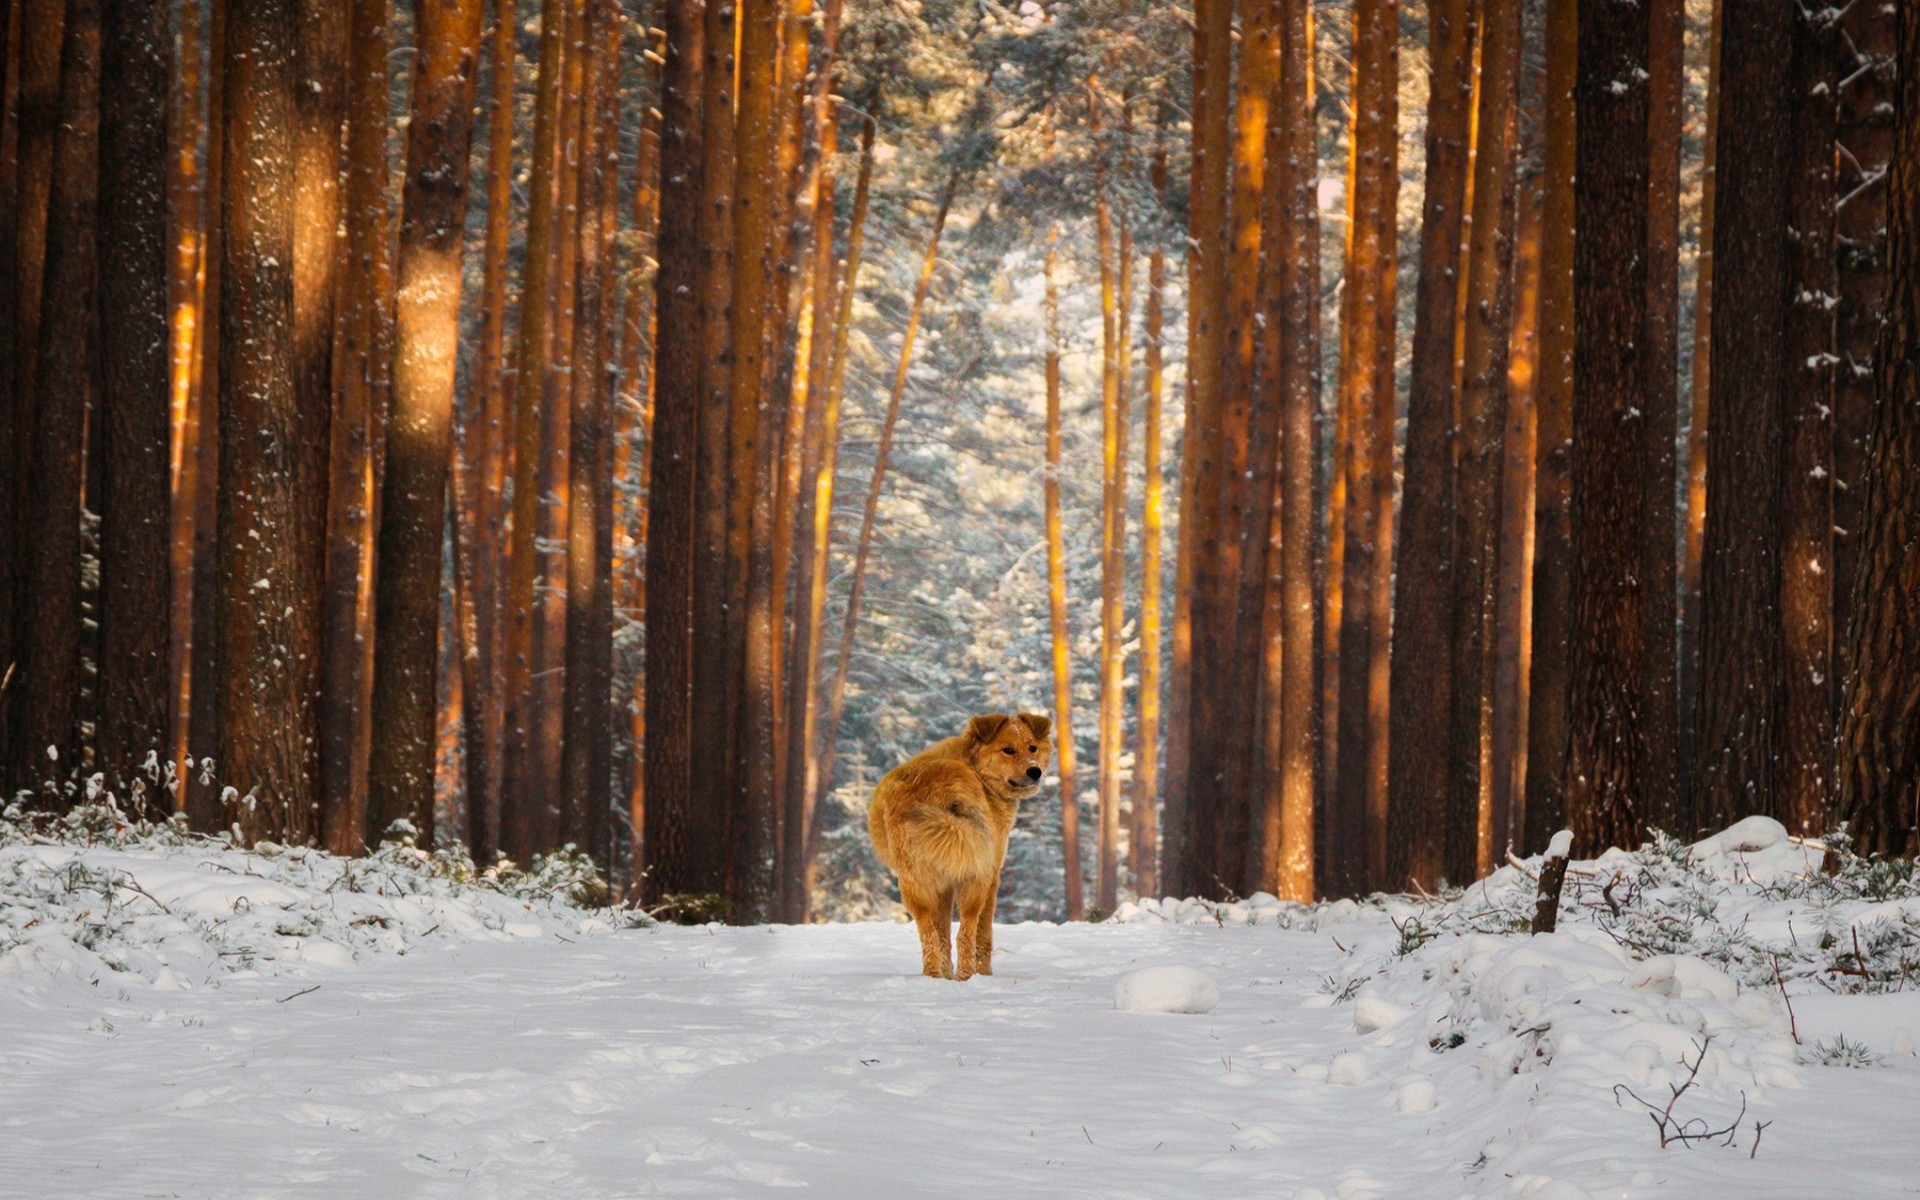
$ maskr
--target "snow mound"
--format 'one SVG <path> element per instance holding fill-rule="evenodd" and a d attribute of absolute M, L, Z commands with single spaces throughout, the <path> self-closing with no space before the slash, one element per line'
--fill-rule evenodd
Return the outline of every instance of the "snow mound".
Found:
<path fill-rule="evenodd" d="M 1187 966 L 1155 966 L 1128 972 L 1115 983 L 1115 1007 L 1121 1011 L 1202 1014 L 1214 1008 L 1220 998 L 1218 984 L 1203 972 Z"/>
<path fill-rule="evenodd" d="M 522 872 L 505 863 L 481 871 L 462 852 L 429 853 L 414 846 L 409 828 L 364 858 L 344 858 L 315 849 L 262 842 L 246 849 L 227 838 L 191 834 L 177 823 L 133 823 L 108 804 L 83 807 L 57 819 L 10 809 L 0 814 L 0 979 L 62 974 L 177 991 L 225 977 L 301 974 L 345 966 L 371 955 L 403 955 L 420 945 L 564 934 L 577 937 L 645 921 L 629 909 L 588 907 L 606 888 L 585 859 L 567 849 Z"/>

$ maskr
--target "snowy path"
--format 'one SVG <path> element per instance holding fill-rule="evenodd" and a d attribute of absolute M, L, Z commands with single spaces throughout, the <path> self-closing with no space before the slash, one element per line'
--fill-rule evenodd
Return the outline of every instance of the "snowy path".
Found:
<path fill-rule="evenodd" d="M 803 1188 L 824 1197 L 1459 1197 L 1887 1197 L 1920 1194 L 1920 1152 L 1911 1133 L 1920 1093 L 1915 1060 L 1871 1072 L 1804 1068 L 1805 1084 L 1752 1096 L 1752 1112 L 1771 1122 L 1756 1160 L 1743 1149 L 1659 1149 L 1646 1117 L 1615 1108 L 1605 1090 L 1534 1074 L 1482 1082 L 1463 1055 L 1433 1056 L 1439 1104 L 1429 1112 L 1397 1112 L 1395 1079 L 1385 1073 L 1348 1087 L 1326 1079 L 1335 1054 L 1396 1037 L 1395 1030 L 1356 1035 L 1352 1004 L 1333 1005 L 1319 985 L 1343 957 L 1334 935 L 1259 928 L 1025 925 L 1000 932 L 999 976 L 955 984 L 906 975 L 916 956 L 909 926 L 870 925 L 767 929 L 662 929 L 439 947 L 354 968 L 114 996 L 70 975 L 0 991 L 0 1197 L 438 1197 L 767 1196 Z M 1112 979 L 1154 962 L 1198 965 L 1221 983 L 1222 1003 L 1204 1017 L 1115 1012 Z"/>

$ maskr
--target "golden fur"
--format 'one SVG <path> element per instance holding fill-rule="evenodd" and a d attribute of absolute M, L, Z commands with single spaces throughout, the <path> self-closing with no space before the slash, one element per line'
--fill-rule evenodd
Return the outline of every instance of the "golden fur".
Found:
<path fill-rule="evenodd" d="M 989 714 L 972 718 L 964 734 L 941 741 L 893 769 L 879 781 L 869 807 L 868 826 L 877 854 L 899 879 L 902 900 L 919 929 L 924 975 L 965 980 L 975 974 L 991 974 L 992 924 L 1001 871 L 1019 800 L 1035 793 L 1051 758 L 1050 718 L 1036 714 Z M 948 943 L 955 906 L 960 918 L 957 952 Z"/>

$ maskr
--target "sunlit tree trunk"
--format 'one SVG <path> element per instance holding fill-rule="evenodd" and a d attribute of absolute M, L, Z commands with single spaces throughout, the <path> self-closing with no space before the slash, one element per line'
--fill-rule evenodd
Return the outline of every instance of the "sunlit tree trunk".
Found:
<path fill-rule="evenodd" d="M 294 54 L 299 28 L 294 0 L 253 0 L 226 5 L 220 358 L 220 468 L 216 626 L 219 658 L 218 779 L 226 788 L 221 820 L 237 825 L 246 837 L 302 842 L 312 838 L 319 797 L 319 695 L 325 531 L 324 509 L 308 498 L 325 495 L 327 472 L 326 408 L 304 409 L 296 375 L 296 224 L 303 207 L 298 182 L 296 94 L 302 82 Z M 331 254 L 330 240 L 314 250 Z"/>
<path fill-rule="evenodd" d="M 636 877 L 644 870 L 644 895 L 651 901 L 702 885 L 694 843 L 701 831 L 691 792 L 692 575 L 701 362 L 702 317 L 697 292 L 703 253 L 700 241 L 702 160 L 700 113 L 704 34 L 699 0 L 668 0 L 663 9 L 659 226 L 659 266 L 655 282 L 656 351 L 652 378 L 654 399 L 646 534 L 646 640 L 642 780 L 645 796 L 643 823 L 636 831 Z"/>
<path fill-rule="evenodd" d="M 1857 585 L 1848 633 L 1852 671 L 1847 680 L 1840 739 L 1840 811 L 1862 851 L 1911 855 L 1920 849 L 1920 652 L 1920 614 L 1912 600 L 1920 591 L 1920 403 L 1920 365 L 1913 348 L 1920 343 L 1920 27 L 1920 17 L 1909 4 L 1898 10 L 1898 96 L 1887 191 L 1886 290 L 1885 320 L 1874 356 L 1877 397 L 1872 422 Z"/>
<path fill-rule="evenodd" d="M 832 787 L 832 760 L 819 735 L 821 652 L 825 641 L 824 612 L 830 564 L 832 513 L 848 346 L 864 246 L 874 152 L 875 123 L 869 118 L 862 123 L 860 161 L 853 206 L 850 216 L 848 249 L 839 284 L 823 408 L 822 453 L 814 487 L 816 496 L 812 532 L 812 579 L 806 619 L 814 630 L 807 674 L 809 693 L 805 731 L 807 811 L 803 868 L 807 872 L 806 891 L 812 893 L 827 797 Z"/>
<path fill-rule="evenodd" d="M 143 762 L 163 763 L 170 758 L 170 637 L 173 594 L 170 575 L 170 398 L 168 315 L 167 111 L 170 50 L 166 5 L 157 0 L 109 4 L 103 11 L 101 70 L 111 84 L 101 94 L 99 225 L 102 474 L 100 707 L 95 761 L 122 804 L 154 816 L 172 809 L 158 776 L 141 770 Z"/>
<path fill-rule="evenodd" d="M 1425 139 L 1425 172 L 1405 446 L 1403 499 L 1396 553 L 1397 582 L 1391 663 L 1388 876 L 1379 883 L 1398 888 L 1412 880 L 1429 888 L 1446 869 L 1441 856 L 1449 825 L 1458 815 L 1449 805 L 1448 724 L 1454 701 L 1449 647 L 1452 635 L 1454 496 L 1453 460 L 1455 311 L 1460 285 L 1458 266 L 1466 190 L 1473 83 L 1474 6 L 1467 0 L 1440 0 L 1429 9 L 1429 85 Z"/>
<path fill-rule="evenodd" d="M 1793 9 L 1748 0 L 1725 0 L 1722 19 L 1739 34 L 1723 43 L 1715 224 L 1715 306 L 1726 319 L 1714 322 L 1706 519 L 1703 553 L 1699 711 L 1691 800 L 1696 821 L 1715 828 L 1755 812 L 1772 813 L 1778 793 L 1781 752 L 1782 676 L 1779 593 L 1785 421 L 1788 222 L 1790 125 L 1794 101 L 1790 96 Z"/>
<path fill-rule="evenodd" d="M 1538 373 L 1535 393 L 1536 431 L 1535 545 L 1525 807 L 1525 845 L 1538 850 L 1564 824 L 1567 741 L 1567 665 L 1571 571 L 1570 508 L 1573 437 L 1573 318 L 1575 108 L 1573 94 L 1577 64 L 1577 27 L 1574 0 L 1546 0 L 1545 148 L 1543 182 L 1543 226 L 1538 331 Z"/>
<path fill-rule="evenodd" d="M 1785 378 L 1783 382 L 1784 460 L 1782 476 L 1779 610 L 1782 636 L 1782 721 L 1776 814 L 1792 833 L 1817 837 L 1828 828 L 1828 799 L 1834 789 L 1833 758 L 1837 682 L 1834 677 L 1834 487 L 1835 315 L 1839 292 L 1835 269 L 1834 202 L 1838 23 L 1825 14 L 1796 9 L 1794 17 L 1788 191 L 1788 237 Z"/>
<path fill-rule="evenodd" d="M 1048 566 L 1051 658 L 1055 700 L 1054 725 L 1055 760 L 1060 782 L 1065 914 L 1068 920 L 1077 920 L 1084 914 L 1079 838 L 1079 811 L 1072 713 L 1071 631 L 1068 623 L 1066 566 L 1061 506 L 1062 422 L 1059 311 L 1057 282 L 1057 229 L 1050 227 L 1044 261 L 1045 305 L 1046 470 L 1043 479 L 1044 524 L 1048 550 Z"/>
<path fill-rule="evenodd" d="M 424 833 L 431 828 L 442 555 L 453 416 L 472 115 L 482 31 L 481 0 L 425 5 L 418 13 L 399 248 L 392 391 L 379 534 L 370 796 L 371 827 L 377 835 L 391 820 L 406 818 Z M 481 740 L 481 730 L 469 728 L 468 745 Z"/>
<path fill-rule="evenodd" d="M 939 198 L 889 392 L 854 556 L 834 675 L 829 691 L 819 777 L 822 796 L 830 787 L 852 656 L 878 509 L 920 323 L 933 281 L 941 239 L 961 178 L 958 165 L 947 177 Z M 836 361 L 834 390 L 838 391 L 845 362 Z M 1056 744 L 1064 744 L 1066 733 L 1056 735 Z M 835 357 L 844 356 L 844 345 Z"/>
<path fill-rule="evenodd" d="M 1124 623 L 1126 450 L 1128 416 L 1122 381 L 1123 364 L 1121 323 L 1125 316 L 1120 278 L 1128 266 L 1117 257 L 1130 252 L 1123 236 L 1116 247 L 1107 151 L 1096 162 L 1095 206 L 1102 320 L 1102 432 L 1101 619 L 1099 788 L 1096 905 L 1110 914 L 1117 905 L 1121 795 L 1120 760 L 1123 750 L 1125 696 L 1123 627 Z M 1102 125 L 1098 83 L 1089 81 L 1089 104 L 1096 140 Z"/>
<path fill-rule="evenodd" d="M 25 549 L 18 671 L 10 689 L 16 692 L 15 788 L 36 788 L 70 778 L 81 764 L 82 615 L 82 520 L 87 418 L 100 396 L 97 211 L 101 30 L 98 0 L 74 0 L 67 6 L 59 55 L 58 124 L 51 149 L 51 179 L 46 207 L 45 275 L 39 301 L 51 320 L 40 321 L 37 354 L 26 364 L 34 373 L 26 519 L 34 534 Z M 43 802 L 63 807 L 71 793 L 43 792 Z"/>
<path fill-rule="evenodd" d="M 1160 790 L 1159 758 L 1162 667 L 1161 581 L 1164 501 L 1163 456 L 1165 250 L 1157 238 L 1149 252 L 1148 281 L 1144 318 L 1145 389 L 1143 423 L 1142 570 L 1140 592 L 1140 666 L 1134 778 L 1129 836 L 1134 890 L 1142 898 L 1159 894 L 1156 805 Z M 1169 173 L 1162 112 L 1150 172 L 1156 196 L 1164 203 Z"/>
<path fill-rule="evenodd" d="M 207 155 L 208 125 L 203 88 L 206 77 L 204 6 L 196 1 L 181 7 L 175 65 L 169 88 L 166 194 L 168 251 L 167 288 L 171 430 L 171 551 L 169 663 L 172 713 L 165 760 L 173 766 L 178 784 L 164 808 L 184 812 L 189 789 L 188 748 L 192 694 L 195 499 L 200 483 L 203 406 L 200 401 L 201 356 L 204 346 L 207 233 Z M 0 569 L 0 607 L 4 607 L 5 570 Z M 0 377 L 0 404 L 6 401 L 8 381 Z M 5 646 L 5 617 L 0 615 L 0 647 Z M 4 462 L 8 441 L 0 437 L 0 464 Z M 6 489 L 0 486 L 0 510 L 6 505 Z M 11 248 L 11 241 L 0 242 L 0 254 Z M 4 301 L 0 301 L 0 322 L 4 321 Z"/>

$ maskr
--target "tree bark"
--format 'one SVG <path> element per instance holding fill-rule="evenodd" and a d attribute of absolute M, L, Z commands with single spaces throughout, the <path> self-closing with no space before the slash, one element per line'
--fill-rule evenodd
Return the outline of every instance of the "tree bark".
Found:
<path fill-rule="evenodd" d="M 1395 224 L 1397 205 L 1397 0 L 1358 0 L 1354 7 L 1354 115 L 1349 154 L 1349 241 L 1342 318 L 1342 394 L 1348 420 L 1339 654 L 1338 772 L 1328 818 L 1329 892 L 1348 895 L 1385 882 L 1387 659 L 1393 493 Z"/>
<path fill-rule="evenodd" d="M 296 223 L 303 208 L 296 155 L 298 14 L 293 0 L 253 0 L 226 6 L 220 362 L 220 465 L 217 601 L 220 679 L 217 761 L 224 792 L 223 817 L 246 837 L 301 842 L 312 838 L 319 795 L 319 679 L 325 536 L 324 511 L 307 498 L 325 494 L 327 452 L 326 411 L 303 408 L 296 371 Z"/>
<path fill-rule="evenodd" d="M 1912 600 L 1920 591 L 1920 385 L 1920 201 L 1920 15 L 1901 5 L 1898 14 L 1898 74 L 1895 128 L 1888 159 L 1885 319 L 1874 358 L 1877 395 L 1871 433 L 1858 579 L 1848 633 L 1852 671 L 1847 680 L 1840 739 L 1840 811 L 1862 852 L 1913 855 L 1920 846 L 1920 672 L 1920 619 Z"/>
<path fill-rule="evenodd" d="M 1196 619 L 1205 619 L 1205 606 L 1194 610 L 1194 598 L 1209 560 L 1209 539 L 1217 546 L 1222 467 L 1221 410 L 1230 318 L 1227 309 L 1229 171 L 1231 148 L 1232 0 L 1196 0 L 1194 7 L 1192 138 L 1187 266 L 1188 402 L 1182 453 L 1182 477 L 1168 721 L 1168 763 L 1162 860 L 1166 892 L 1184 896 L 1215 890 L 1201 857 L 1211 857 L 1211 815 L 1216 793 L 1198 784 L 1220 766 L 1200 753 L 1210 734 L 1206 689 L 1194 689 L 1194 640 Z"/>
<path fill-rule="evenodd" d="M 1517 130 L 1517 89 L 1522 29 L 1520 0 L 1483 0 L 1472 221 L 1464 309 L 1464 360 L 1458 404 L 1458 453 L 1455 465 L 1450 709 L 1447 802 L 1443 808 L 1440 865 L 1445 877 L 1461 884 L 1479 876 L 1482 859 L 1492 857 L 1493 796 L 1492 721 L 1494 703 L 1493 666 L 1499 571 L 1498 557 L 1513 286 L 1512 270 Z"/>
<path fill-rule="evenodd" d="M 101 91 L 100 194 L 101 443 L 103 488 L 101 499 L 101 696 L 95 760 L 109 787 L 131 810 L 158 817 L 171 811 L 160 766 L 171 759 L 170 641 L 174 592 L 170 572 L 170 409 L 167 210 L 167 105 L 170 53 L 166 6 L 158 0 L 108 4 L 103 14 L 101 71 L 112 84 Z"/>
<path fill-rule="evenodd" d="M 1163 433 L 1165 380 L 1164 365 L 1164 295 L 1167 254 L 1157 239 L 1149 252 L 1148 283 L 1144 316 L 1145 396 L 1143 412 L 1143 481 L 1140 607 L 1140 667 L 1134 780 L 1129 834 L 1135 894 L 1142 897 L 1159 895 L 1156 805 L 1160 791 L 1159 763 L 1162 671 L 1162 606 L 1161 602 L 1164 495 Z M 1168 179 L 1168 157 L 1164 130 L 1167 117 L 1163 109 L 1149 173 L 1156 198 L 1164 206 Z"/>
<path fill-rule="evenodd" d="M 1450 656 L 1453 603 L 1454 472 L 1453 461 L 1455 322 L 1473 96 L 1474 6 L 1467 0 L 1439 0 L 1429 8 L 1429 92 L 1425 138 L 1425 173 L 1409 390 L 1391 668 L 1388 876 L 1380 882 L 1395 889 L 1413 881 L 1429 889 L 1449 869 L 1443 856 L 1450 823 L 1459 817 L 1448 801 L 1455 774 L 1449 770 L 1449 718 L 1455 704 Z"/>
<path fill-rule="evenodd" d="M 646 804 L 633 874 L 644 879 L 644 894 L 650 902 L 700 886 L 694 841 L 702 832 L 691 791 L 692 569 L 699 432 L 702 316 L 696 292 L 701 268 L 702 132 L 700 122 L 704 33 L 699 0 L 668 0 L 664 8 L 658 271 L 655 284 L 656 346 L 653 375 L 655 401 L 646 529 L 646 634 L 643 771 Z"/>
<path fill-rule="evenodd" d="M 1573 410 L 1571 522 L 1572 569 L 1568 656 L 1566 808 L 1579 855 L 1590 856 L 1611 845 L 1637 846 L 1646 829 L 1650 762 L 1647 743 L 1646 607 L 1653 602 L 1644 562 L 1652 481 L 1644 404 L 1647 357 L 1620 349 L 1644 345 L 1647 321 L 1648 111 L 1647 62 L 1649 17 L 1645 5 L 1582 6 L 1578 34 L 1574 369 L 1578 383 Z"/>
<path fill-rule="evenodd" d="M 350 35 L 344 257 L 338 277 L 328 508 L 325 658 L 323 665 L 322 734 L 323 840 L 336 853 L 351 854 L 380 841 L 393 820 L 409 819 L 425 844 L 431 845 L 433 725 L 431 711 L 424 734 L 427 747 L 426 804 L 401 809 L 390 791 L 379 808 L 369 805 L 368 773 L 372 726 L 375 552 L 380 520 L 380 486 L 393 354 L 391 220 L 385 189 L 390 171 L 386 151 L 389 100 L 387 67 L 389 0 L 353 0 Z M 435 587 L 432 632 L 438 632 L 438 591 Z M 431 696 L 434 675 L 425 684 Z"/>
<path fill-rule="evenodd" d="M 97 276 L 97 203 L 101 26 L 98 0 L 74 0 L 67 6 L 60 48 L 58 126 L 51 149 L 51 178 L 46 209 L 45 276 L 39 302 L 57 320 L 41 321 L 34 370 L 27 521 L 34 533 L 22 566 L 24 592 L 19 635 L 19 668 L 14 679 L 16 724 L 14 788 L 42 791 L 43 803 L 59 808 L 72 801 L 72 791 L 57 786 L 74 776 L 82 764 L 83 613 L 82 608 L 83 507 L 87 415 L 101 395 Z"/>
<path fill-rule="evenodd" d="M 372 745 L 369 775 L 372 828 L 376 833 L 392 820 L 406 818 L 424 833 L 432 828 L 436 683 L 448 467 L 451 449 L 467 195 L 466 181 L 482 27 L 481 0 L 453 0 L 424 6 L 418 14 L 399 249 L 392 392 L 379 532 Z M 479 740 L 479 729 L 468 729 L 468 746 Z"/>
<path fill-rule="evenodd" d="M 1781 511 L 1780 585 L 1782 728 L 1777 814 L 1793 834 L 1817 837 L 1826 830 L 1833 768 L 1836 681 L 1833 674 L 1834 556 L 1834 494 L 1835 308 L 1839 300 L 1835 266 L 1834 186 L 1838 20 L 1796 9 L 1793 24 L 1790 137 L 1786 336 L 1788 340 L 1783 391 L 1785 432 Z"/>
<path fill-rule="evenodd" d="M 1721 313 L 1739 316 L 1714 323 L 1706 518 L 1703 552 L 1699 717 L 1692 781 L 1692 809 L 1697 822 L 1715 829 L 1752 813 L 1774 813 L 1780 784 L 1782 698 L 1780 556 L 1785 424 L 1788 223 L 1792 9 L 1748 0 L 1725 0 L 1723 20 L 1740 34 L 1722 45 L 1721 114 L 1717 155 L 1715 303 Z"/>
<path fill-rule="evenodd" d="M 1061 502 L 1062 418 L 1059 312 L 1057 282 L 1057 229 L 1050 227 L 1043 265 L 1045 293 L 1046 470 L 1043 479 L 1044 527 L 1048 550 L 1048 581 L 1051 659 L 1054 688 L 1056 767 L 1060 780 L 1064 912 L 1067 920 L 1078 920 L 1085 914 L 1079 835 L 1079 810 L 1072 714 L 1071 632 L 1068 619 L 1066 566 Z"/>
<path fill-rule="evenodd" d="M 1124 638 L 1127 404 L 1123 382 L 1126 366 L 1121 325 L 1127 318 L 1126 276 L 1131 245 L 1125 235 L 1116 238 L 1107 151 L 1096 162 L 1095 204 L 1102 318 L 1102 459 L 1101 588 L 1099 824 L 1095 904 L 1109 914 L 1117 907 L 1121 794 L 1120 759 L 1124 749 L 1125 678 Z M 1088 85 L 1096 141 L 1101 127 L 1099 87 L 1096 80 Z M 1264 119 L 1265 95 L 1259 104 Z"/>
<path fill-rule="evenodd" d="M 1577 66 L 1577 23 L 1574 0 L 1547 0 L 1546 25 L 1545 140 L 1536 424 L 1535 538 L 1524 845 L 1540 845 L 1566 824 L 1566 764 L 1569 736 L 1567 711 L 1572 562 L 1570 501 L 1573 445 L 1575 152 L 1576 131 L 1574 89 Z"/>

